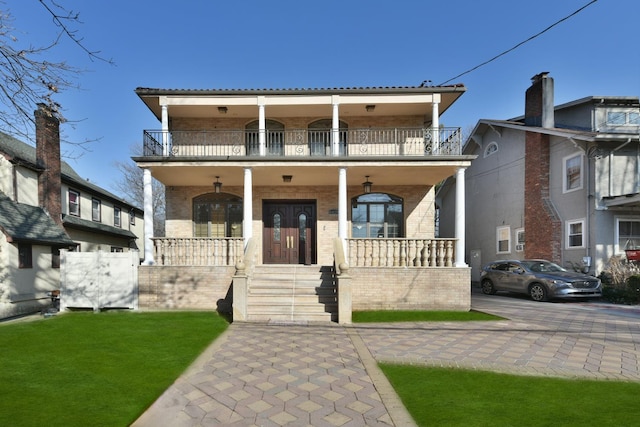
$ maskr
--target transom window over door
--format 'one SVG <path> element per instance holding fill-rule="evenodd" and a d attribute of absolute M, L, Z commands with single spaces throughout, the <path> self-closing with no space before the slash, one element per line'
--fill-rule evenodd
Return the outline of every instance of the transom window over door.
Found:
<path fill-rule="evenodd" d="M 193 229 L 194 237 L 216 237 L 220 238 L 229 237 L 242 237 L 242 226 L 243 210 L 241 198 L 230 194 L 223 193 L 219 194 L 214 193 L 204 194 L 193 199 Z"/>
<path fill-rule="evenodd" d="M 399 197 L 384 193 L 371 193 L 362 195 L 352 199 L 352 238 L 395 238 L 404 237 L 404 222 L 403 199 Z"/>
<path fill-rule="evenodd" d="M 284 133 L 285 125 L 274 120 L 266 120 L 265 123 L 266 130 L 265 134 L 266 154 L 271 155 L 280 156 L 284 154 Z M 245 126 L 246 143 L 246 151 L 247 155 L 254 155 L 256 156 L 260 154 L 259 141 L 259 121 L 256 120 L 249 123 Z"/>

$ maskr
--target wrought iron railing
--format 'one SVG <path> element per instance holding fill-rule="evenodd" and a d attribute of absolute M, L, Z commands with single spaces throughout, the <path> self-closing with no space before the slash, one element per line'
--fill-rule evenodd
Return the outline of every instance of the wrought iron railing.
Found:
<path fill-rule="evenodd" d="M 148 130 L 144 131 L 144 156 L 187 157 L 235 157 L 239 156 L 278 157 L 385 156 L 417 156 L 460 155 L 462 151 L 462 135 L 459 128 L 380 128 L 325 130 L 294 129 L 275 131 L 264 131 L 248 130 L 158 131 Z"/>

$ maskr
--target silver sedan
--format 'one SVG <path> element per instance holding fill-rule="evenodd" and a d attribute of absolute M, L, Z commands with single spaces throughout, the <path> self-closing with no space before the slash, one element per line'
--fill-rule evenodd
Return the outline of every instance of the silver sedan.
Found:
<path fill-rule="evenodd" d="M 602 288 L 600 280 L 596 277 L 569 271 L 550 261 L 539 259 L 529 260 L 508 260 L 496 261 L 486 265 L 481 273 L 481 289 L 484 294 L 494 294 L 498 291 L 505 291 L 526 294 L 536 301 L 545 301 L 556 298 L 594 298 L 602 296 Z"/>

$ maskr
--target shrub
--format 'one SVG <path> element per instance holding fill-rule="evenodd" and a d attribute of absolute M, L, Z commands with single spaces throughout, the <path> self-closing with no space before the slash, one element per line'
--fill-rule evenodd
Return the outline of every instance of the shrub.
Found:
<path fill-rule="evenodd" d="M 599 277 L 601 279 L 603 287 L 603 298 L 610 302 L 622 304 L 638 304 L 640 301 L 640 266 L 634 262 L 629 262 L 619 257 L 612 257 L 608 264 Z"/>

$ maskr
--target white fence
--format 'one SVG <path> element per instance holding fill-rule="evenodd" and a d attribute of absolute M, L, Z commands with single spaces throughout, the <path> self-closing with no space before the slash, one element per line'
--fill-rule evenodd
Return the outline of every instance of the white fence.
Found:
<path fill-rule="evenodd" d="M 120 253 L 102 252 L 70 252 L 66 250 L 61 250 L 60 277 L 60 311 L 70 308 L 85 309 L 90 308 L 95 311 L 106 308 L 117 308 L 138 309 L 138 276 L 139 252 L 133 251 Z"/>

